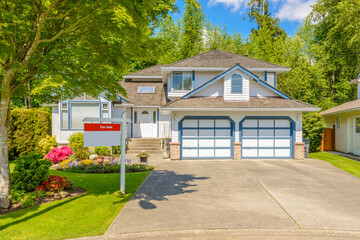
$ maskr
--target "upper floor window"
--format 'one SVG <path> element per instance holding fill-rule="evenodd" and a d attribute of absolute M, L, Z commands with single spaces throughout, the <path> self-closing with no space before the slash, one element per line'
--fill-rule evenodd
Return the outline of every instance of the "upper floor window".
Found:
<path fill-rule="evenodd" d="M 274 72 L 267 72 L 266 75 L 265 81 L 270 85 L 275 87 L 276 83 L 275 85 L 276 79 L 276 73 Z"/>
<path fill-rule="evenodd" d="M 243 92 L 243 79 L 241 75 L 239 74 L 233 74 L 231 78 L 231 93 L 238 93 L 242 94 Z"/>
<path fill-rule="evenodd" d="M 192 73 L 190 72 L 177 72 L 173 73 L 173 79 L 172 86 L 173 90 L 178 91 L 185 91 L 192 90 Z"/>

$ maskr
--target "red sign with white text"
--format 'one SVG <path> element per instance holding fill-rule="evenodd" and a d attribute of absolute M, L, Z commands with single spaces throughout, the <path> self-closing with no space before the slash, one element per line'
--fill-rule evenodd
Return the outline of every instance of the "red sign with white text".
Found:
<path fill-rule="evenodd" d="M 120 131 L 121 129 L 120 124 L 100 124 L 88 123 L 84 123 L 84 131 Z"/>

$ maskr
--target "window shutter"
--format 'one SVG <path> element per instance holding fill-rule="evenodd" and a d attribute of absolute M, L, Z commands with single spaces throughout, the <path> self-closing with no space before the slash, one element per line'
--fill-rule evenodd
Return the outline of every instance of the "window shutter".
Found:
<path fill-rule="evenodd" d="M 243 92 L 243 77 L 242 79 L 241 75 L 237 74 L 233 74 L 231 78 L 231 93 L 238 93 L 242 94 Z"/>

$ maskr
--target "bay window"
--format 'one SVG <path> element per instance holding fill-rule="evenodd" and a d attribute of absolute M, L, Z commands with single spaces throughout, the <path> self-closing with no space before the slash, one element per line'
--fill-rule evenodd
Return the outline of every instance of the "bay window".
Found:
<path fill-rule="evenodd" d="M 192 90 L 192 82 L 193 78 L 192 76 L 192 72 L 174 72 L 173 74 L 173 78 L 172 87 L 174 91 L 187 91 Z"/>

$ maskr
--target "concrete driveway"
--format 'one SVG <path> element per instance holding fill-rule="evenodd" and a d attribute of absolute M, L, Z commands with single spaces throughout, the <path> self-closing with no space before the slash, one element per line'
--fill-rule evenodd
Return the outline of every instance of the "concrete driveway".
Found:
<path fill-rule="evenodd" d="M 318 160 L 311 160 L 297 161 L 293 160 L 227 161 L 165 161 L 157 165 L 157 169 L 151 173 L 109 228 L 104 236 L 114 236 L 125 233 L 164 231 L 171 231 L 209 229 L 267 230 L 295 232 L 300 229 L 315 231 L 322 230 L 340 232 L 350 230 L 357 234 L 360 232 L 360 179 L 334 167 L 326 162 Z M 325 233 L 317 234 L 318 240 Z"/>

